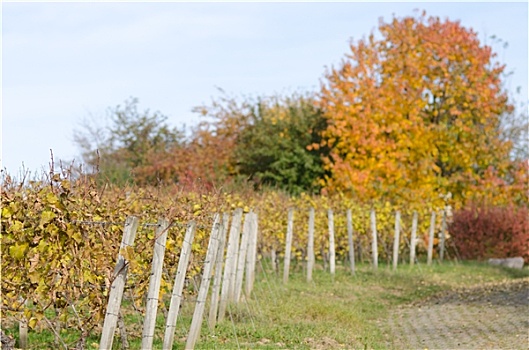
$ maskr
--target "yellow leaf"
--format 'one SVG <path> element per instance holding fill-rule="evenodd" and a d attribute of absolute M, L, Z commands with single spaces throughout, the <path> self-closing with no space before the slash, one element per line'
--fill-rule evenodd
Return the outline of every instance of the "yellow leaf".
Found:
<path fill-rule="evenodd" d="M 41 277 L 41 275 L 37 272 L 35 271 L 31 273 L 28 276 L 31 282 L 32 283 L 37 284 L 39 281 Z"/>
<path fill-rule="evenodd" d="M 47 210 L 45 211 L 43 211 L 41 215 L 40 224 L 41 228 L 44 224 L 46 224 L 53 220 L 56 216 L 56 214 L 51 211 Z"/>
<path fill-rule="evenodd" d="M 24 258 L 26 251 L 29 246 L 27 243 L 22 243 L 24 244 L 16 244 L 10 247 L 9 250 L 9 255 L 15 259 L 15 260 L 19 260 L 23 258 Z"/>
<path fill-rule="evenodd" d="M 30 329 L 34 329 L 36 326 L 38 322 L 38 319 L 35 317 L 31 317 L 29 321 L 28 322 L 28 326 Z"/>
<path fill-rule="evenodd" d="M 173 239 L 169 238 L 167 240 L 166 246 L 166 250 L 171 251 L 174 249 L 175 245 L 175 243 Z"/>
<path fill-rule="evenodd" d="M 1 213 L 3 218 L 9 218 L 11 217 L 13 213 L 10 207 L 6 206 L 2 208 L 2 212 Z"/>
<path fill-rule="evenodd" d="M 48 246 L 48 245 L 45 240 L 41 239 L 37 247 L 37 249 L 40 253 L 44 253 L 47 250 Z"/>
<path fill-rule="evenodd" d="M 53 193 L 49 193 L 46 195 L 46 199 L 48 203 L 53 205 L 58 203 L 58 199 L 57 196 Z"/>
<path fill-rule="evenodd" d="M 76 243 L 81 243 L 83 239 L 80 233 L 79 232 L 75 232 L 72 236 L 72 237 Z"/>
<path fill-rule="evenodd" d="M 10 228 L 11 232 L 15 233 L 20 232 L 22 231 L 24 227 L 23 223 L 17 220 L 15 220 L 11 226 Z"/>

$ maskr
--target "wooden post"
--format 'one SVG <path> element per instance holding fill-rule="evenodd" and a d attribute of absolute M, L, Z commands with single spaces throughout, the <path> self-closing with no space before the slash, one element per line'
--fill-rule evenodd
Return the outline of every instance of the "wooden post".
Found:
<path fill-rule="evenodd" d="M 416 238 L 418 222 L 418 215 L 417 211 L 413 211 L 412 226 L 411 231 L 410 252 L 410 265 L 414 266 L 415 260 L 416 248 L 417 238 Z"/>
<path fill-rule="evenodd" d="M 141 348 L 144 350 L 148 350 L 152 349 L 156 320 L 159 293 L 160 289 L 167 234 L 169 223 L 168 219 L 159 219 L 156 231 L 156 236 L 153 255 L 152 266 L 152 270 L 149 283 L 143 329 L 142 338 L 142 344 Z"/>
<path fill-rule="evenodd" d="M 335 275 L 335 246 L 334 225 L 334 218 L 332 209 L 328 209 L 328 218 L 329 240 L 329 251 L 330 271 L 331 275 Z"/>
<path fill-rule="evenodd" d="M 443 262 L 444 257 L 445 243 L 445 237 L 447 222 L 446 223 L 447 220 L 446 215 L 447 217 L 447 213 L 446 206 L 444 210 L 443 209 L 442 223 L 440 235 L 440 247 L 439 256 L 440 262 Z"/>
<path fill-rule="evenodd" d="M 195 344 L 199 337 L 202 323 L 204 310 L 208 293 L 213 267 L 215 263 L 220 232 L 221 231 L 219 222 L 220 218 L 219 214 L 215 214 L 213 226 L 208 244 L 204 265 L 202 278 L 197 297 L 196 304 L 186 344 L 185 349 L 194 349 Z"/>
<path fill-rule="evenodd" d="M 371 223 L 372 239 L 372 253 L 373 267 L 375 270 L 378 269 L 378 250 L 377 237 L 376 218 L 376 214 L 374 209 L 371 209 L 370 218 Z"/>
<path fill-rule="evenodd" d="M 221 285 L 222 271 L 222 267 L 224 260 L 224 250 L 226 238 L 226 234 L 228 226 L 229 216 L 228 214 L 224 214 L 222 219 L 220 236 L 219 239 L 219 244 L 217 250 L 214 276 L 211 297 L 210 310 L 208 318 L 208 325 L 210 329 L 214 329 L 217 321 L 217 314 L 219 302 L 219 294 Z"/>
<path fill-rule="evenodd" d="M 253 285 L 255 280 L 255 270 L 257 258 L 257 250 L 258 228 L 258 218 L 256 213 L 251 212 L 249 216 L 251 220 L 250 231 L 250 237 L 248 247 L 247 259 L 246 264 L 246 297 L 249 298 L 253 289 Z"/>
<path fill-rule="evenodd" d="M 347 227 L 348 237 L 349 253 L 350 269 L 352 274 L 354 275 L 355 273 L 355 253 L 353 235 L 353 230 L 352 213 L 351 209 L 348 209 L 346 213 Z"/>
<path fill-rule="evenodd" d="M 27 349 L 28 345 L 28 321 L 24 315 L 22 315 L 22 319 L 19 322 L 19 331 L 18 348 L 21 349 Z M 24 302 L 24 308 L 25 308 L 29 307 L 28 306 L 27 298 Z"/>
<path fill-rule="evenodd" d="M 18 348 L 21 349 L 27 349 L 28 341 L 28 330 L 27 321 L 23 320 L 19 322 L 19 333 Z"/>
<path fill-rule="evenodd" d="M 435 229 L 436 215 L 434 210 L 433 209 L 431 216 L 428 245 L 427 256 L 427 264 L 431 266 L 432 261 L 433 249 L 433 244 Z"/>
<path fill-rule="evenodd" d="M 241 236 L 242 210 L 241 208 L 237 208 L 233 214 L 233 219 L 231 223 L 230 236 L 228 243 L 228 253 L 226 259 L 226 266 L 224 269 L 224 278 L 228 278 L 228 283 L 222 285 L 219 313 L 221 315 L 219 322 L 223 318 L 226 311 L 226 306 L 229 301 L 235 300 L 235 281 L 237 278 L 237 263 L 239 255 L 239 243 Z"/>
<path fill-rule="evenodd" d="M 315 216 L 314 209 L 312 206 L 309 210 L 308 238 L 307 257 L 307 282 L 312 282 L 312 274 L 315 261 L 314 244 L 314 234 Z"/>
<path fill-rule="evenodd" d="M 113 281 L 110 289 L 108 302 L 99 348 L 101 350 L 112 349 L 113 339 L 117 324 L 118 317 L 125 285 L 128 268 L 128 262 L 122 254 L 122 251 L 133 246 L 138 226 L 138 218 L 131 216 L 126 219 L 124 230 L 117 262 L 113 275 Z"/>
<path fill-rule="evenodd" d="M 122 350 L 126 350 L 130 349 L 130 345 L 129 343 L 125 325 L 123 317 L 121 310 L 118 315 L 118 319 L 117 323 L 119 330 L 120 337 L 121 343 L 121 348 Z"/>
<path fill-rule="evenodd" d="M 289 275 L 289 270 L 291 255 L 291 250 L 293 234 L 293 223 L 294 209 L 290 208 L 288 211 L 287 232 L 286 237 L 286 242 L 284 260 L 283 282 L 284 284 L 288 283 Z"/>
<path fill-rule="evenodd" d="M 400 211 L 396 211 L 395 216 L 395 232 L 394 236 L 393 257 L 393 268 L 394 272 L 397 269 L 399 252 L 400 240 L 400 220 L 401 214 L 400 216 Z"/>
<path fill-rule="evenodd" d="M 275 248 L 271 248 L 270 255 L 272 269 L 274 273 L 277 277 L 278 274 L 277 261 L 277 254 Z"/>
<path fill-rule="evenodd" d="M 242 288 L 244 276 L 245 269 L 246 257 L 248 250 L 248 246 L 250 231 L 251 220 L 248 214 L 245 214 L 244 218 L 243 229 L 241 240 L 237 264 L 236 278 L 235 283 L 234 299 L 233 301 L 237 303 L 239 302 L 242 292 Z"/>
<path fill-rule="evenodd" d="M 242 216 L 243 212 L 241 208 L 237 208 L 234 213 L 229 235 L 223 279 L 222 284 L 220 301 L 219 306 L 218 319 L 219 323 L 224 318 L 228 302 L 234 299 L 234 294 L 236 274 L 236 270 L 241 224 Z"/>
<path fill-rule="evenodd" d="M 183 243 L 181 249 L 175 280 L 171 297 L 170 306 L 166 322 L 166 327 L 164 337 L 163 350 L 171 350 L 173 346 L 175 327 L 182 299 L 182 292 L 185 280 L 185 276 L 187 269 L 191 253 L 192 243 L 194 236 L 196 225 L 194 221 L 191 221 L 187 226 L 187 227 Z"/>

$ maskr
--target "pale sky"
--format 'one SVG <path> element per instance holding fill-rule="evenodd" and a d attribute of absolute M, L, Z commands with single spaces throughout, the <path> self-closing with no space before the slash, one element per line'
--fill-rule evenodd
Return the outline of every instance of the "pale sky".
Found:
<path fill-rule="evenodd" d="M 79 159 L 73 140 L 73 131 L 83 119 L 90 117 L 103 118 L 108 108 L 121 104 L 129 97 L 138 97 L 140 110 L 159 111 L 169 117 L 169 123 L 175 126 L 196 124 L 200 118 L 190 110 L 219 96 L 217 86 L 234 96 L 258 96 L 299 91 L 317 91 L 326 67 L 336 66 L 348 51 L 349 39 L 358 39 L 377 29 L 380 17 L 387 21 L 394 15 L 401 17 L 414 14 L 413 9 L 427 10 L 427 14 L 461 21 L 463 26 L 473 28 L 482 42 L 493 43 L 492 34 L 508 43 L 507 49 L 500 42 L 492 45 L 501 60 L 513 73 L 505 83 L 519 101 L 528 101 L 528 2 L 508 3 L 418 3 L 392 2 L 376 3 L 354 2 L 328 3 L 187 3 L 171 2 L 149 3 L 122 2 L 48 3 L 4 2 L 2 8 L 2 164 L 9 174 L 18 174 L 22 164 L 31 171 L 48 169 L 51 148 L 56 159 Z M 515 94 L 519 85 L 521 93 Z"/>

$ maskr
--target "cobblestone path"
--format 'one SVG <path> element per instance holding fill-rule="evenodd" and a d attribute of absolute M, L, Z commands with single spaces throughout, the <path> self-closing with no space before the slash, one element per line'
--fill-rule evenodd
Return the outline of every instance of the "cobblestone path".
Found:
<path fill-rule="evenodd" d="M 490 284 L 477 287 L 453 291 L 418 304 L 405 307 L 400 309 L 393 314 L 389 322 L 390 335 L 386 346 L 392 349 L 529 349 L 529 279 L 525 279 L 511 282 Z"/>

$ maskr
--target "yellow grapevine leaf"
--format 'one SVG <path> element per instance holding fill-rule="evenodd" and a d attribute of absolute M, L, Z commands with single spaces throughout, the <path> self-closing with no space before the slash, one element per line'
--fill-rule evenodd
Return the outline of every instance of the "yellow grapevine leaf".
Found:
<path fill-rule="evenodd" d="M 22 231 L 24 226 L 23 223 L 17 220 L 15 220 L 11 226 L 10 228 L 11 232 L 15 233 L 20 232 Z"/>
<path fill-rule="evenodd" d="M 38 319 L 35 317 L 31 317 L 29 321 L 28 322 L 28 326 L 30 329 L 34 329 L 36 326 L 38 322 Z"/>
<path fill-rule="evenodd" d="M 81 232 L 75 232 L 71 237 L 73 238 L 76 243 L 81 243 L 83 239 L 80 233 Z"/>
<path fill-rule="evenodd" d="M 28 276 L 31 282 L 32 283 L 37 284 L 39 281 L 41 277 L 41 276 L 38 272 L 34 271 L 35 272 L 31 272 Z"/>
<path fill-rule="evenodd" d="M 10 207 L 8 206 L 4 206 L 6 207 L 3 207 L 1 212 L 2 216 L 2 218 L 9 218 L 11 217 L 13 213 Z"/>
<path fill-rule="evenodd" d="M 53 205 L 58 203 L 58 199 L 56 195 L 53 193 L 49 193 L 46 195 L 46 199 L 49 204 Z"/>
<path fill-rule="evenodd" d="M 20 260 L 20 259 L 24 258 L 25 253 L 27 249 L 30 246 L 26 243 L 22 243 L 24 244 L 16 244 L 10 247 L 9 250 L 9 255 L 16 260 Z"/>
<path fill-rule="evenodd" d="M 56 214 L 51 211 L 47 210 L 42 212 L 40 222 L 40 226 L 42 226 L 48 223 L 53 220 L 56 216 Z"/>

